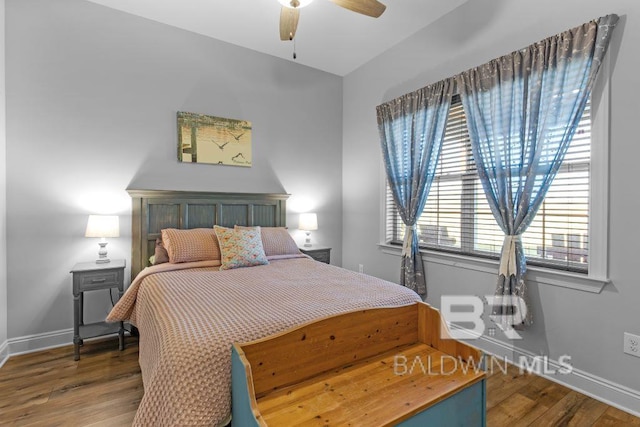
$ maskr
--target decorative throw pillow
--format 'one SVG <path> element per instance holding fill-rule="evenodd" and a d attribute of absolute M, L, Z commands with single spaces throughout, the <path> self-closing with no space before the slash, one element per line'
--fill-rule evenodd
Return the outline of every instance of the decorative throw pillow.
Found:
<path fill-rule="evenodd" d="M 264 250 L 266 256 L 289 255 L 299 254 L 301 253 L 296 243 L 285 227 L 259 227 L 261 234 L 261 238 Z M 236 225 L 234 229 L 249 229 L 255 227 L 245 227 Z"/>
<path fill-rule="evenodd" d="M 169 262 L 169 256 L 167 251 L 163 244 L 162 239 L 156 239 L 155 250 L 154 256 L 152 257 L 153 261 L 151 263 L 154 265 L 156 265 Z"/>
<path fill-rule="evenodd" d="M 175 263 L 190 262 L 206 260 L 219 260 L 221 256 L 218 242 L 216 234 L 213 229 L 205 228 L 197 228 L 195 229 L 164 229 L 161 231 L 163 244 L 167 251 L 170 263 Z"/>
<path fill-rule="evenodd" d="M 221 252 L 221 265 L 220 270 L 224 270 L 245 267 L 268 264 L 269 263 L 266 257 L 263 247 L 261 237 L 260 227 L 239 229 L 233 229 L 215 225 L 214 229 L 219 241 Z"/>

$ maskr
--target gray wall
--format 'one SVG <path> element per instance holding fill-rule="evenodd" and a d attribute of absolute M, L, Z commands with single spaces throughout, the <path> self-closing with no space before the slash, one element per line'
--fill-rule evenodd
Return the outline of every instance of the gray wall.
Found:
<path fill-rule="evenodd" d="M 88 214 L 111 211 L 121 215 L 121 238 L 111 239 L 108 247 L 111 258 L 130 256 L 130 202 L 125 188 L 193 190 L 235 192 L 286 192 L 292 194 L 290 206 L 294 208 L 303 201 L 318 214 L 319 230 L 312 235 L 317 243 L 334 246 L 334 260 L 341 260 L 341 198 L 342 78 L 80 0 L 8 0 L 6 6 L 7 157 L 11 159 L 7 166 L 8 336 L 12 338 L 72 328 L 72 306 L 70 268 L 77 262 L 95 259 L 98 240 L 83 238 Z M 177 163 L 176 111 L 184 111 L 249 120 L 253 127 L 253 168 Z M 103 319 L 108 310 L 107 295 L 88 295 L 88 320 Z M 298 216 L 292 208 L 288 216 L 290 226 L 295 230 Z M 295 237 L 303 239 L 302 233 L 293 230 Z"/>
<path fill-rule="evenodd" d="M 612 13 L 620 14 L 621 20 L 611 42 L 610 197 L 610 252 L 609 275 L 612 281 L 600 295 L 546 285 L 529 284 L 536 324 L 523 333 L 524 340 L 513 344 L 534 354 L 545 354 L 557 359 L 562 354 L 571 355 L 574 368 L 636 390 L 640 390 L 640 360 L 622 353 L 623 331 L 640 334 L 638 263 L 637 243 L 640 239 L 640 230 L 636 225 L 640 202 L 635 188 L 640 150 L 637 140 L 638 102 L 640 91 L 637 78 L 640 61 L 640 3 L 635 0 L 563 0 L 476 0 L 468 2 L 347 76 L 344 81 L 343 186 L 343 266 L 356 271 L 358 264 L 364 264 L 365 272 L 397 282 L 399 277 L 399 258 L 382 252 L 378 247 L 381 218 L 381 161 L 375 113 L 376 105 L 598 17 Z M 438 306 L 442 294 L 486 295 L 494 293 L 495 275 L 436 264 L 427 260 L 428 302 Z"/>
<path fill-rule="evenodd" d="M 7 258 L 6 253 L 6 193 L 6 124 L 5 103 L 6 99 L 5 84 L 5 57 L 4 53 L 5 45 L 5 0 L 0 0 L 0 364 L 3 357 L 1 349 L 7 338 L 7 277 L 6 262 Z"/>

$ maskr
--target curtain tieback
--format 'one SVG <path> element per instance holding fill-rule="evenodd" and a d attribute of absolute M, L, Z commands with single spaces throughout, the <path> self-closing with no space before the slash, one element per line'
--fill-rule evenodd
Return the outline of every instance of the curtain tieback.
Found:
<path fill-rule="evenodd" d="M 508 277 L 512 275 L 517 275 L 516 252 L 516 243 L 521 241 L 521 235 L 505 235 L 501 256 L 499 274 Z"/>
<path fill-rule="evenodd" d="M 415 231 L 414 226 L 410 226 L 412 227 L 407 227 L 405 236 L 403 244 L 402 254 L 400 254 L 404 257 L 411 253 L 412 242 L 413 240 L 413 235 Z"/>

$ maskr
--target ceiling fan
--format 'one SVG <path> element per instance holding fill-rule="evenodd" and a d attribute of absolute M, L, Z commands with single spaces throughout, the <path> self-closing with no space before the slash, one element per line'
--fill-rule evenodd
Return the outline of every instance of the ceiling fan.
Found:
<path fill-rule="evenodd" d="M 299 9 L 309 4 L 313 0 L 278 0 L 282 5 L 280 17 L 280 36 L 281 40 L 293 40 L 297 28 L 299 17 Z M 380 16 L 385 11 L 386 6 L 376 0 L 329 0 L 335 4 L 351 11 L 376 18 Z"/>

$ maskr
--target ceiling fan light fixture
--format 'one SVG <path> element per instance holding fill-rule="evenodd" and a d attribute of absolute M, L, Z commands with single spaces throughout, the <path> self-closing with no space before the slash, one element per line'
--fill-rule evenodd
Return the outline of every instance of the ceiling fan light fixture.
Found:
<path fill-rule="evenodd" d="M 311 3 L 314 0 L 278 0 L 279 3 L 283 6 L 288 8 L 297 9 L 304 7 Z"/>

